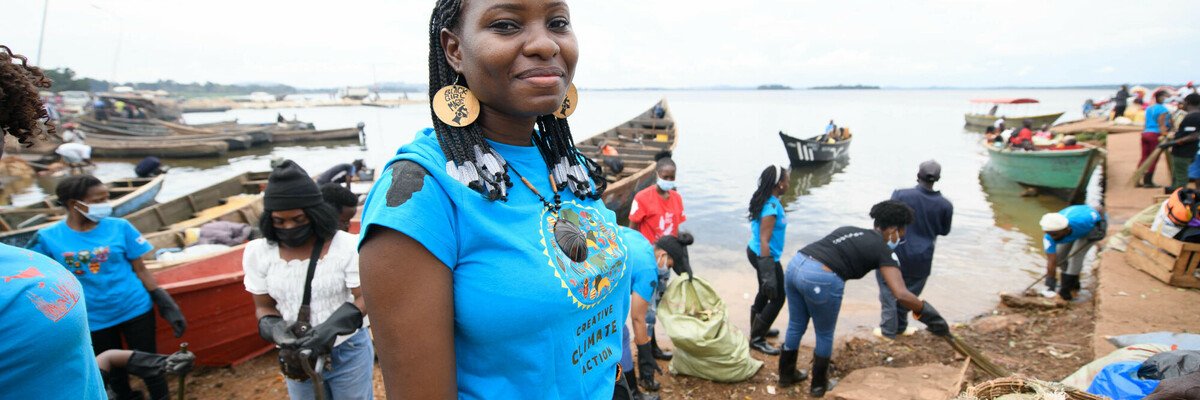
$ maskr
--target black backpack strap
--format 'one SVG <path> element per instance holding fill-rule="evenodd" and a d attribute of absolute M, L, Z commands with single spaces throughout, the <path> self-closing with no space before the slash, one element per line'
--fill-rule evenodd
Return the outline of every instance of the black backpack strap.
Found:
<path fill-rule="evenodd" d="M 310 301 L 311 303 L 312 281 L 315 274 L 315 270 L 325 243 L 323 238 L 318 237 L 315 241 L 312 253 L 310 257 L 306 275 L 301 305 L 298 312 L 296 324 L 293 327 L 293 332 L 297 337 L 302 336 L 308 332 L 311 328 L 311 314 Z"/>

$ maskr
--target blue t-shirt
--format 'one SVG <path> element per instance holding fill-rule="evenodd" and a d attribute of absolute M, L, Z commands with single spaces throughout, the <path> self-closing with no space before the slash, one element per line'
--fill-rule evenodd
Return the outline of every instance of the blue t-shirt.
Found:
<path fill-rule="evenodd" d="M 49 258 L 28 250 L 0 244 L 0 331 L 5 336 L 0 345 L 0 397 L 16 399 L 65 399 L 104 400 L 108 398 L 93 353 L 82 289 L 78 281 Z"/>
<path fill-rule="evenodd" d="M 621 355 L 621 327 L 629 312 L 630 275 L 626 266 L 626 249 L 617 233 L 616 216 L 599 200 L 581 199 L 563 190 L 561 218 L 577 222 L 587 237 L 588 256 L 583 263 L 572 262 L 559 248 L 552 231 L 556 218 L 514 173 L 507 201 L 490 201 L 446 173 L 447 161 L 432 129 L 425 129 L 411 143 L 400 148 L 368 195 L 363 216 L 363 233 L 378 227 L 392 229 L 413 238 L 452 271 L 458 395 L 460 399 L 528 398 L 545 399 L 608 399 L 612 397 L 616 368 Z M 546 163 L 536 148 L 489 143 L 514 168 L 545 196 L 551 190 Z"/>
<path fill-rule="evenodd" d="M 1158 125 L 1159 116 L 1169 113 L 1166 107 L 1161 104 L 1154 104 L 1145 111 L 1145 126 L 1144 131 L 1149 132 L 1162 133 L 1164 128 Z M 1169 114 L 1166 120 L 1168 124 L 1172 123 Z"/>
<path fill-rule="evenodd" d="M 1053 240 L 1049 234 L 1045 235 L 1043 240 L 1046 254 L 1056 253 L 1058 244 L 1073 242 L 1089 234 L 1095 226 L 1097 222 L 1101 220 L 1102 216 L 1094 209 L 1086 205 L 1076 205 L 1065 208 L 1057 213 L 1067 216 L 1069 228 L 1072 232 L 1062 239 L 1057 241 Z"/>
<path fill-rule="evenodd" d="M 28 248 L 43 254 L 60 263 L 80 281 L 84 290 L 88 312 L 88 324 L 93 331 L 105 329 L 139 316 L 151 310 L 152 304 L 148 293 L 141 281 L 134 272 L 130 261 L 139 258 L 154 249 L 128 220 L 117 218 L 104 218 L 91 230 L 79 233 L 68 227 L 65 220 L 38 231 Z"/>
<path fill-rule="evenodd" d="M 641 233 L 628 227 L 620 226 L 618 230 L 627 248 L 628 259 L 627 264 L 632 275 L 631 280 L 631 290 L 648 302 L 652 301 L 654 291 L 658 282 L 658 268 L 653 246 L 648 241 Z"/>
<path fill-rule="evenodd" d="M 761 257 L 760 248 L 760 231 L 762 218 L 769 216 L 776 216 L 775 223 L 768 243 L 771 257 L 776 261 L 779 261 L 783 250 L 787 223 L 787 219 L 783 205 L 776 197 L 772 195 L 768 199 L 764 205 L 762 211 L 759 216 L 751 221 L 751 236 L 748 247 L 753 253 Z"/>

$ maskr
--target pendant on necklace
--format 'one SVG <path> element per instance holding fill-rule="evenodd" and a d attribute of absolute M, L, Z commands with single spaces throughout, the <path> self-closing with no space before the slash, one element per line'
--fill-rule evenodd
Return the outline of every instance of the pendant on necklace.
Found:
<path fill-rule="evenodd" d="M 562 219 L 556 219 L 554 226 L 554 231 L 555 239 L 560 249 L 574 262 L 582 262 L 586 260 L 587 256 L 587 243 L 586 236 L 576 224 L 570 221 Z"/>

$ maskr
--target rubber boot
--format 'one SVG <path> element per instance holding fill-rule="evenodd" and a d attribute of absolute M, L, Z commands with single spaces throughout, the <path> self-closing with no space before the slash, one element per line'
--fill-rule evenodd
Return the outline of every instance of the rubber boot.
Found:
<path fill-rule="evenodd" d="M 752 321 L 749 344 L 751 348 L 768 355 L 780 355 L 780 350 L 770 345 L 766 340 L 765 335 L 770 326 L 769 324 L 760 317 L 756 315 Z"/>
<path fill-rule="evenodd" d="M 661 350 L 657 343 L 657 337 L 651 336 L 651 343 L 652 354 L 653 358 L 660 360 L 666 361 L 670 361 L 673 357 L 673 353 L 668 351 Z"/>
<path fill-rule="evenodd" d="M 837 381 L 829 378 L 828 374 L 830 363 L 830 358 L 821 357 L 814 354 L 812 374 L 811 375 L 812 379 L 810 385 L 810 389 L 809 393 L 810 397 L 823 397 L 825 393 L 836 385 Z"/>
<path fill-rule="evenodd" d="M 1155 188 L 1159 187 L 1153 183 L 1153 173 L 1146 173 L 1143 177 L 1141 187 L 1146 188 Z"/>
<path fill-rule="evenodd" d="M 623 372 L 624 379 L 632 394 L 632 400 L 659 400 L 659 396 L 641 392 L 638 387 L 634 372 L 630 371 Z"/>
<path fill-rule="evenodd" d="M 1079 275 L 1073 275 L 1062 273 L 1061 279 L 1059 295 L 1065 300 L 1070 301 L 1073 299 L 1073 292 L 1079 289 Z"/>
<path fill-rule="evenodd" d="M 808 372 L 803 370 L 797 370 L 796 366 L 798 355 L 798 351 L 794 350 L 783 350 L 779 359 L 779 372 L 780 376 L 778 384 L 782 388 L 790 387 L 808 378 Z"/>

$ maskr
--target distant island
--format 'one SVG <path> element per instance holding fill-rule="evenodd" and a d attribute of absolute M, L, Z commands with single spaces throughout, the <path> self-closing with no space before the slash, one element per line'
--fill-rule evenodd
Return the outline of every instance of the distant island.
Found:
<path fill-rule="evenodd" d="M 811 87 L 808 89 L 815 90 L 878 90 L 881 88 L 878 86 L 864 85 L 843 85 L 839 84 L 834 86 L 821 86 Z"/>
<path fill-rule="evenodd" d="M 757 90 L 792 90 L 792 88 L 788 86 L 780 84 L 767 84 L 763 85 L 757 86 Z"/>

